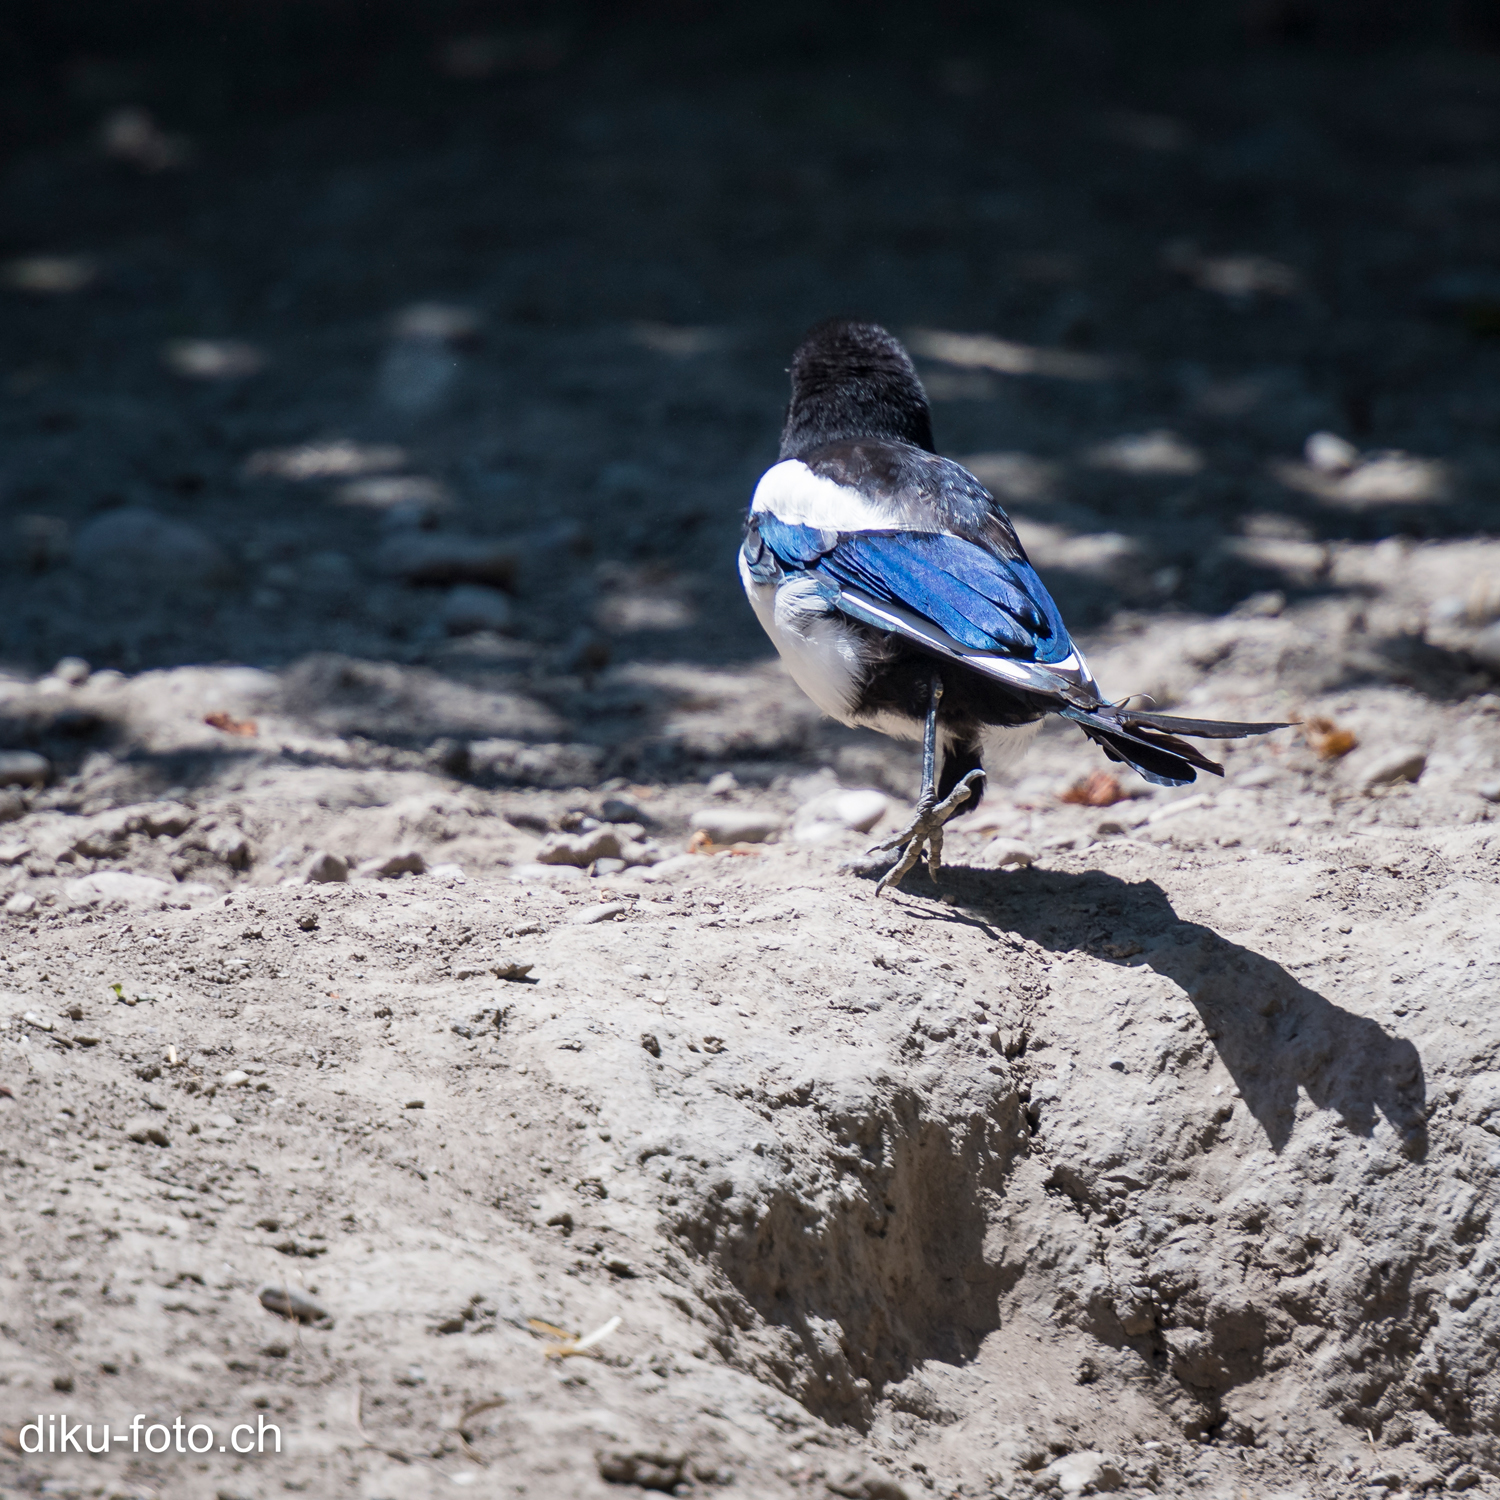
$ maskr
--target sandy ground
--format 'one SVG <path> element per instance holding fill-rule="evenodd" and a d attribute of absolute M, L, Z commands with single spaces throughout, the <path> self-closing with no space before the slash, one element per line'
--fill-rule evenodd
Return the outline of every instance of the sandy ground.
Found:
<path fill-rule="evenodd" d="M 714 785 L 489 790 L 305 731 L 272 676 L 203 668 L 15 690 L 11 713 L 107 713 L 157 758 L 140 767 L 100 753 L 5 826 L 6 1407 L 121 1423 L 136 1411 L 228 1426 L 263 1413 L 283 1431 L 281 1457 L 8 1459 L 12 1484 L 200 1495 L 339 1488 L 360 1494 L 601 1494 L 632 1453 L 685 1461 L 684 1484 L 759 1494 L 1010 1493 L 1058 1479 L 1057 1455 L 1103 1453 L 1119 1485 L 1162 1492 L 1356 1494 L 1371 1483 L 1410 1488 L 1494 1459 L 1490 1201 L 1497 1164 L 1494 881 L 1500 846 L 1490 815 L 1500 697 L 1436 707 L 1390 685 L 1306 695 L 1262 686 L 1261 661 L 1297 659 L 1330 637 L 1327 618 L 1295 613 L 1136 633 L 1096 654 L 1105 681 L 1149 679 L 1197 712 L 1326 712 L 1362 740 L 1344 759 L 1321 761 L 1293 731 L 1231 752 L 1225 784 L 1083 808 L 1055 798 L 1098 763 L 1085 741 L 1057 732 L 950 842 L 946 880 L 877 900 L 871 878 L 839 868 L 870 841 L 819 816 L 839 773 L 743 761 Z M 732 735 L 741 718 L 799 717 L 795 688 L 772 672 L 695 689 L 683 735 Z M 557 828 L 605 812 L 657 863 L 603 875 L 534 862 Z M 159 767 L 214 736 L 238 742 L 197 787 L 158 787 Z M 730 852 L 682 854 L 688 833 L 731 816 L 780 831 Z M 308 883 L 297 874 L 326 850 L 356 869 L 424 862 L 425 872 Z M 1363 789 L 1370 768 L 1406 746 L 1427 752 L 1420 779 Z M 263 1289 L 307 1292 L 328 1320 L 294 1323 L 263 1306 Z M 587 1353 L 560 1359 L 537 1319 L 576 1336 L 611 1328 Z M 202 722 L 217 711 L 258 732 L 232 738 Z M 910 767 L 895 749 L 882 779 L 896 787 Z"/>
<path fill-rule="evenodd" d="M 1446 38 L 1359 52 L 1341 30 L 1302 50 L 1263 16 L 1251 32 L 1036 8 L 985 31 L 897 24 L 859 36 L 767 9 L 719 31 L 648 21 L 412 38 L 371 69 L 289 46 L 272 79 L 178 35 L 57 66 L 53 123 L 5 166 L 0 591 L 0 1487 L 6 1495 L 217 1497 L 679 1493 L 882 1500 L 1122 1492 L 1232 1497 L 1500 1492 L 1494 1189 L 1499 1162 L 1500 619 L 1492 216 L 1500 70 Z M 909 337 L 933 396 L 940 441 L 1000 494 L 1107 689 L 1198 714 L 1308 722 L 1225 752 L 1226 776 L 1167 794 L 1127 782 L 1064 801 L 1103 761 L 1058 725 L 949 837 L 947 875 L 877 900 L 866 846 L 897 825 L 915 787 L 912 751 L 823 722 L 779 670 L 735 586 L 732 560 L 749 486 L 773 456 L 787 356 L 806 323 L 835 310 L 877 315 Z M 203 1424 L 207 1452 L 35 1453 L 37 1413 L 95 1425 Z M 230 1440 L 265 1421 L 282 1451 L 237 1455 Z"/>

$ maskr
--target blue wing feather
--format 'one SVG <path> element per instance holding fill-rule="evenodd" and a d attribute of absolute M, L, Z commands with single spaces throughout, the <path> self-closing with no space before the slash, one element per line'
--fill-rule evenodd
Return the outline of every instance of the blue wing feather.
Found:
<path fill-rule="evenodd" d="M 970 649 L 997 651 L 1045 664 L 1063 661 L 1074 648 L 1055 604 L 1028 561 L 999 557 L 978 544 L 948 534 L 917 532 L 871 532 L 839 534 L 758 516 L 759 536 L 785 567 L 859 589 L 881 602 L 900 604 L 927 619 Z"/>

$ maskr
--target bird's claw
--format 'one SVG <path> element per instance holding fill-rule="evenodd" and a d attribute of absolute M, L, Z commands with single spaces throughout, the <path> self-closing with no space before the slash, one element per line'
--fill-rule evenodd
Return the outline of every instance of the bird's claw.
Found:
<path fill-rule="evenodd" d="M 941 802 L 935 802 L 926 793 L 916 806 L 911 822 L 892 838 L 872 846 L 868 852 L 874 853 L 906 845 L 897 862 L 880 880 L 876 889 L 877 897 L 888 887 L 897 885 L 916 864 L 925 846 L 929 873 L 935 882 L 940 875 L 944 826 L 983 783 L 984 771 L 977 769 L 968 773 Z"/>

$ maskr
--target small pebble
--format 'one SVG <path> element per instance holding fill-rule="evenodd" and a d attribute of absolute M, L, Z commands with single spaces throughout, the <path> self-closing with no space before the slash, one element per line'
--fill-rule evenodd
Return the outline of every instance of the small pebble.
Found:
<path fill-rule="evenodd" d="M 629 909 L 627 903 L 613 902 L 583 907 L 572 913 L 568 920 L 571 925 L 588 925 L 613 919 L 625 913 Z"/>
<path fill-rule="evenodd" d="M 242 1070 L 232 1070 L 223 1074 L 221 1080 L 222 1085 L 227 1088 L 234 1088 L 241 1087 L 248 1083 L 250 1075 Z"/>
<path fill-rule="evenodd" d="M 536 862 L 543 865 L 560 865 L 586 868 L 604 859 L 618 860 L 622 852 L 622 835 L 613 827 L 601 826 L 572 833 L 553 834 L 545 840 L 536 852 Z"/>
<path fill-rule="evenodd" d="M 439 618 L 449 635 L 464 635 L 483 631 L 506 632 L 513 624 L 514 610 L 507 596 L 496 589 L 474 584 L 461 584 L 450 589 L 439 611 Z"/>
<path fill-rule="evenodd" d="M 304 861 L 301 871 L 302 878 L 309 883 L 332 883 L 343 882 L 348 879 L 348 862 L 340 856 L 325 850 L 316 850 Z"/>
<path fill-rule="evenodd" d="M 511 878 L 521 884 L 564 884 L 587 879 L 585 869 L 567 864 L 551 865 L 534 862 L 525 862 L 512 867 Z"/>
<path fill-rule="evenodd" d="M 618 824 L 636 823 L 645 825 L 651 821 L 638 805 L 625 799 L 614 797 L 605 799 L 600 808 L 600 817 L 604 822 Z"/>
<path fill-rule="evenodd" d="M 404 874 L 422 874 L 427 868 L 425 857 L 419 852 L 408 850 L 393 853 L 362 862 L 354 873 L 361 878 L 372 878 L 387 879 L 396 878 Z"/>
<path fill-rule="evenodd" d="M 1304 446 L 1304 456 L 1309 465 L 1320 472 L 1331 474 L 1344 473 L 1354 468 L 1360 461 L 1360 452 L 1352 443 L 1338 435 L 1327 431 L 1318 431 L 1308 437 Z"/>
<path fill-rule="evenodd" d="M 763 842 L 779 832 L 785 826 L 785 819 L 771 811 L 732 807 L 708 807 L 695 810 L 689 820 L 691 830 L 705 832 L 714 844 L 750 843 Z"/>
<path fill-rule="evenodd" d="M 1418 781 L 1426 768 L 1427 754 L 1419 748 L 1408 746 L 1391 750 L 1366 763 L 1359 771 L 1359 784 L 1366 792 L 1380 786 Z"/>
<path fill-rule="evenodd" d="M 1023 868 L 1035 863 L 1036 853 L 1029 845 L 1014 839 L 999 837 L 991 841 L 981 852 L 979 858 L 981 863 L 987 868 Z"/>
<path fill-rule="evenodd" d="M 873 789 L 853 790 L 837 788 L 812 798 L 798 809 L 791 834 L 795 841 L 807 843 L 825 842 L 849 832 L 867 833 L 879 822 L 891 804 L 887 795 Z"/>
<path fill-rule="evenodd" d="M 419 1110 L 425 1108 L 425 1100 L 420 1098 L 414 1098 L 405 1101 L 404 1108 L 411 1110 Z"/>
<path fill-rule="evenodd" d="M 258 1299 L 265 1309 L 279 1315 L 299 1322 L 310 1323 L 322 1321 L 330 1316 L 327 1310 L 312 1297 L 296 1288 L 283 1285 L 266 1285 L 259 1290 Z"/>
<path fill-rule="evenodd" d="M 104 512 L 81 529 L 73 548 L 73 564 L 84 574 L 103 583 L 140 590 L 175 593 L 196 588 L 210 589 L 232 580 L 234 570 L 228 555 L 208 534 L 198 528 L 145 507 L 129 506 Z"/>
<path fill-rule="evenodd" d="M 648 1449 L 629 1450 L 605 1449 L 596 1453 L 596 1464 L 600 1475 L 607 1483 L 636 1485 L 643 1489 L 673 1492 L 682 1479 L 687 1460 L 686 1454 Z"/>
<path fill-rule="evenodd" d="M 21 786 L 42 785 L 47 781 L 51 770 L 50 762 L 42 755 L 29 751 L 0 751 L 0 786 Z"/>
<path fill-rule="evenodd" d="M 315 913 L 309 912 L 300 916 L 297 920 L 297 926 L 304 931 L 313 931 L 319 926 L 318 918 Z"/>

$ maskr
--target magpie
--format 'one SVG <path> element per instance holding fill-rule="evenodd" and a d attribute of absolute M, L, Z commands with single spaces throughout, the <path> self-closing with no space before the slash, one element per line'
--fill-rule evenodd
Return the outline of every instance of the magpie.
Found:
<path fill-rule="evenodd" d="M 877 885 L 877 894 L 901 881 L 925 851 L 934 880 L 940 872 L 944 826 L 963 805 L 977 806 L 985 788 L 985 761 L 993 771 L 1020 758 L 1049 713 L 1070 719 L 1114 761 L 1128 764 L 1157 786 L 1185 786 L 1201 769 L 1221 776 L 1224 769 L 1178 736 L 1229 740 L 1288 726 L 1195 720 L 1139 711 L 1106 700 L 1003 510 L 974 474 L 935 452 L 929 401 L 902 343 L 877 324 L 836 319 L 816 325 L 795 352 L 778 462 L 759 479 L 749 509 L 738 568 L 752 608 L 798 685 L 825 713 L 845 723 L 923 742 L 922 793 L 908 826 L 870 851 L 902 851 Z"/>

